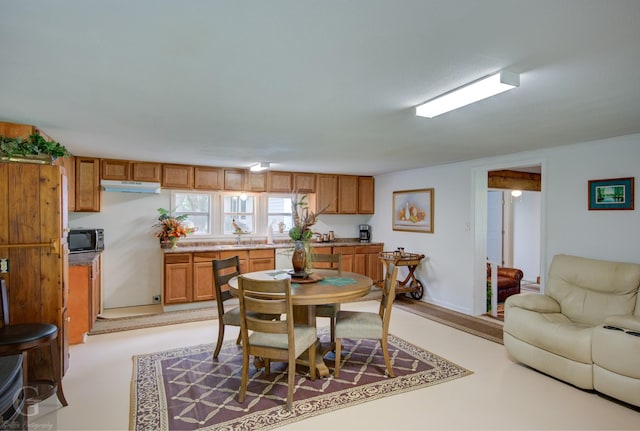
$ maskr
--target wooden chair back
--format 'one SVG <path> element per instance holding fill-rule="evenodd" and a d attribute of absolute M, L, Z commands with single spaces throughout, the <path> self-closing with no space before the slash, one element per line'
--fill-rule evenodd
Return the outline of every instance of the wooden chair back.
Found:
<path fill-rule="evenodd" d="M 241 275 L 240 264 L 238 256 L 233 256 L 226 259 L 217 259 L 212 261 L 213 267 L 214 286 L 218 308 L 219 318 L 221 318 L 224 313 L 224 307 L 223 302 L 233 297 L 229 292 L 228 283 L 231 278 Z"/>
<path fill-rule="evenodd" d="M 311 254 L 310 258 L 311 266 L 312 268 L 323 269 L 332 269 L 336 270 L 341 273 L 342 271 L 342 254 Z"/>
<path fill-rule="evenodd" d="M 382 295 L 379 308 L 379 314 L 383 323 L 383 335 L 385 338 L 388 334 L 392 306 L 395 299 L 395 294 L 397 283 L 397 279 L 398 267 L 392 263 L 390 261 L 386 267 L 385 276 L 382 287 Z"/>

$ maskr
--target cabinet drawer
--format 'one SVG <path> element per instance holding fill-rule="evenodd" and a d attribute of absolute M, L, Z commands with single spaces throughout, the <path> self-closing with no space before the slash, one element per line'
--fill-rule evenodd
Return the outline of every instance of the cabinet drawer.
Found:
<path fill-rule="evenodd" d="M 382 246 L 381 246 L 375 245 L 377 246 L 356 246 L 355 251 L 356 254 L 376 254 L 382 251 Z"/>
<path fill-rule="evenodd" d="M 249 250 L 249 257 L 250 259 L 254 259 L 267 258 L 267 259 L 276 257 L 275 256 L 274 251 L 273 249 L 251 249 L 253 250 Z"/>
<path fill-rule="evenodd" d="M 168 253 L 164 255 L 165 262 L 166 264 L 185 263 L 190 263 L 191 261 L 192 255 L 189 253 Z"/>
<path fill-rule="evenodd" d="M 208 252 L 202 252 L 194 253 L 193 258 L 195 263 L 196 262 L 210 262 L 214 259 L 218 259 L 219 257 L 219 252 L 215 251 L 212 251 Z"/>
<path fill-rule="evenodd" d="M 226 259 L 237 255 L 240 260 L 245 260 L 249 258 L 249 251 L 247 250 L 223 250 L 225 251 L 220 251 L 220 259 Z"/>
<path fill-rule="evenodd" d="M 342 246 L 338 247 L 333 247 L 333 253 L 336 254 L 354 254 L 355 252 L 355 247 L 353 246 Z"/>

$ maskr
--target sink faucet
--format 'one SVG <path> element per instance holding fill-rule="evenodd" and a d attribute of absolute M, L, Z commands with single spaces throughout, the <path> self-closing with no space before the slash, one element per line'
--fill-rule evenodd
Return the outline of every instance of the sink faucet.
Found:
<path fill-rule="evenodd" d="M 241 234 L 237 234 L 236 237 L 237 245 L 240 245 L 241 244 L 240 239 L 241 241 Z"/>

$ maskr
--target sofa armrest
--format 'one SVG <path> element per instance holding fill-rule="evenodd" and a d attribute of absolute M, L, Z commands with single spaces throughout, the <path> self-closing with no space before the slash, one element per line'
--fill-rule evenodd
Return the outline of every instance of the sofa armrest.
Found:
<path fill-rule="evenodd" d="M 498 276 L 507 277 L 513 279 L 514 279 L 519 282 L 522 280 L 523 276 L 523 271 L 519 269 L 515 268 L 512 268 L 498 267 Z"/>
<path fill-rule="evenodd" d="M 505 303 L 505 310 L 514 307 L 521 308 L 541 313 L 559 313 L 561 310 L 560 304 L 552 298 L 543 294 L 517 294 L 508 297 Z"/>
<path fill-rule="evenodd" d="M 636 332 L 640 332 L 640 316 L 626 315 L 613 315 L 615 316 L 610 316 L 605 319 L 606 324 L 612 326 Z"/>

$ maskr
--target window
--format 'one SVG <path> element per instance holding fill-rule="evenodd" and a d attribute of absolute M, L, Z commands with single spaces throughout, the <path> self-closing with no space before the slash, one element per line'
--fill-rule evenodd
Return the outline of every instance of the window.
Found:
<path fill-rule="evenodd" d="M 233 222 L 245 233 L 255 233 L 255 214 L 254 196 L 248 196 L 244 199 L 239 196 L 226 195 L 223 199 L 223 234 L 233 234 L 237 232 Z"/>
<path fill-rule="evenodd" d="M 287 233 L 293 224 L 292 215 L 292 197 L 285 197 L 269 196 L 267 204 L 267 226 L 272 226 L 274 233 Z"/>
<path fill-rule="evenodd" d="M 211 198 L 210 194 L 180 193 L 175 192 L 173 196 L 176 208 L 172 211 L 176 215 L 188 215 L 186 221 L 196 228 L 194 235 L 211 235 Z"/>

